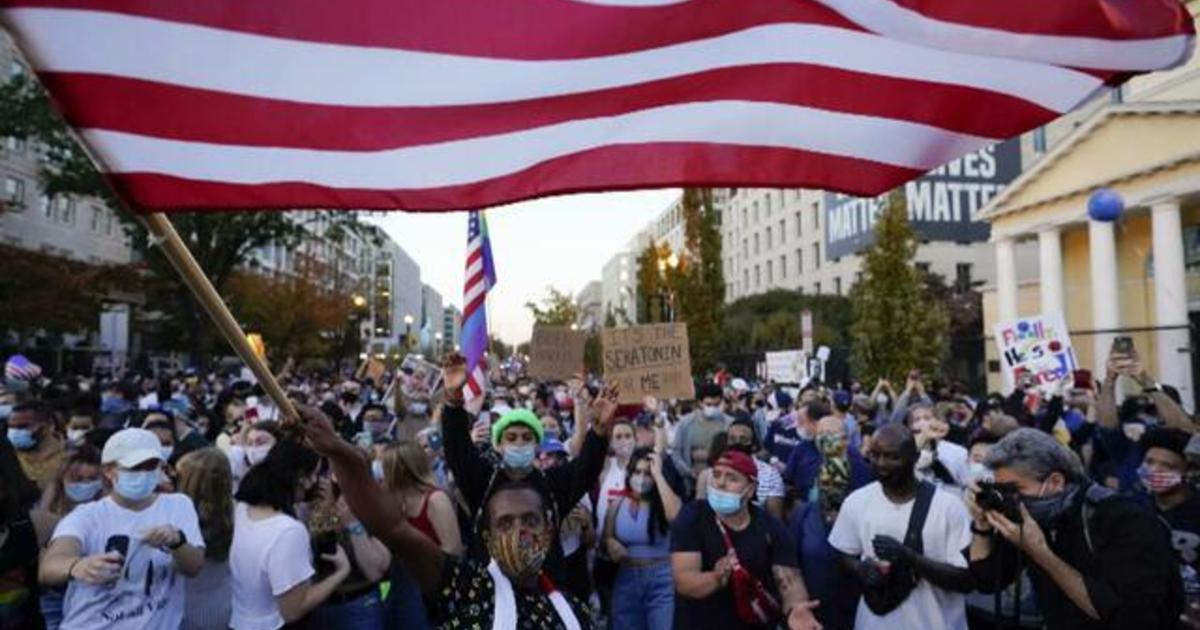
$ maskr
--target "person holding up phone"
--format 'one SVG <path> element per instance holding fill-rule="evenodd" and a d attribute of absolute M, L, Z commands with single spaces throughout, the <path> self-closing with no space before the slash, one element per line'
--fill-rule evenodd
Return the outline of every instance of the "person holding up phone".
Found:
<path fill-rule="evenodd" d="M 204 544 L 194 504 L 183 494 L 162 494 L 155 492 L 163 462 L 159 439 L 150 431 L 131 427 L 117 432 L 106 442 L 101 457 L 103 472 L 114 490 L 106 498 L 79 506 L 58 523 L 39 571 L 39 580 L 46 586 L 68 585 L 63 606 L 62 627 L 151 628 L 179 628 L 182 622 L 185 600 L 185 577 L 197 576 L 204 563 Z"/>

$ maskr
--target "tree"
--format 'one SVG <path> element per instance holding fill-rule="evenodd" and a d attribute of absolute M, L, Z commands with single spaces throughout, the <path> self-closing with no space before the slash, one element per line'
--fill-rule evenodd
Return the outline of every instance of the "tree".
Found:
<path fill-rule="evenodd" d="M 18 335 L 18 341 L 39 331 L 54 333 L 74 333 L 96 327 L 103 307 L 105 293 L 120 286 L 126 290 L 136 289 L 140 277 L 128 266 L 99 266 L 0 245 L 0 259 L 4 259 L 4 271 L 0 276 L 0 331 L 13 331 Z"/>
<path fill-rule="evenodd" d="M 567 326 L 577 323 L 579 315 L 578 308 L 570 294 L 559 291 L 553 287 L 547 287 L 548 295 L 541 300 L 541 306 L 531 301 L 524 305 L 532 313 L 536 325 Z"/>
<path fill-rule="evenodd" d="M 39 147 L 40 183 L 47 196 L 70 195 L 99 198 L 116 211 L 131 239 L 133 248 L 153 275 L 146 283 L 147 303 L 159 312 L 160 326 L 156 336 L 159 343 L 168 348 L 192 351 L 195 359 L 206 358 L 211 352 L 214 329 L 170 264 L 153 244 L 144 226 L 128 213 L 52 105 L 48 95 L 38 83 L 25 75 L 16 75 L 0 86 L 0 136 L 11 136 L 26 140 Z M 274 243 L 291 250 L 312 235 L 306 225 L 319 222 L 326 227 L 318 237 L 337 241 L 347 230 L 360 231 L 360 224 L 352 213 L 320 212 L 301 215 L 272 212 L 204 212 L 172 213 L 172 222 L 197 261 L 217 290 L 222 293 L 233 272 L 250 264 L 254 250 Z"/>
<path fill-rule="evenodd" d="M 489 334 L 489 353 L 493 361 L 501 361 L 505 360 L 511 356 L 513 352 L 513 347 L 503 342 L 499 337 Z"/>
<path fill-rule="evenodd" d="M 321 289 L 322 270 L 312 260 L 300 263 L 297 275 L 278 278 L 242 271 L 235 272 L 227 283 L 231 310 L 248 330 L 261 334 L 270 357 L 278 361 L 289 356 L 299 359 L 312 358 L 325 355 L 332 349 L 342 330 L 347 328 L 354 310 L 350 295 Z"/>
<path fill-rule="evenodd" d="M 908 222 L 906 201 L 902 187 L 887 196 L 876 225 L 876 241 L 864 254 L 862 279 L 851 291 L 853 322 L 851 329 L 853 341 L 852 364 L 858 379 L 868 382 L 884 377 L 898 383 L 908 371 L 915 368 L 932 371 L 939 367 L 948 349 L 948 319 L 944 305 L 932 297 L 925 288 L 920 274 L 912 263 L 917 247 L 915 235 Z"/>
<path fill-rule="evenodd" d="M 677 273 L 668 273 L 668 279 L 672 281 L 678 319 L 687 322 L 692 368 L 698 374 L 703 374 L 715 366 L 718 349 L 725 288 L 721 260 L 721 241 L 717 214 L 712 201 L 711 189 L 687 188 L 684 192 L 681 206 L 684 220 L 685 247 Z"/>
<path fill-rule="evenodd" d="M 637 267 L 637 299 L 635 307 L 635 319 L 638 324 L 658 323 L 663 321 L 662 315 L 664 307 L 661 301 L 664 297 L 666 287 L 659 261 L 665 261 L 671 253 L 667 245 L 650 243 L 639 255 L 636 261 Z"/>

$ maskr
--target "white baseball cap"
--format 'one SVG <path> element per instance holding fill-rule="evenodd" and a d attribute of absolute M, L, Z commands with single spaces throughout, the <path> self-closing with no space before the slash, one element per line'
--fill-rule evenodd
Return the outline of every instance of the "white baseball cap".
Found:
<path fill-rule="evenodd" d="M 159 438 L 151 431 L 139 428 L 127 428 L 114 433 L 105 443 L 102 453 L 102 464 L 115 463 L 124 468 L 132 468 L 150 460 L 162 460 Z"/>

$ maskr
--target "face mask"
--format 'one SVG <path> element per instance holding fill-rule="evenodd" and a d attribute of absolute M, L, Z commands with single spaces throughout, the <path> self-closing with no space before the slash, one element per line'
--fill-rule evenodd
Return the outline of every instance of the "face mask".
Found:
<path fill-rule="evenodd" d="M 35 438 L 32 430 L 19 428 L 9 428 L 7 432 L 7 436 L 10 442 L 18 450 L 29 450 L 34 448 L 37 444 L 37 439 Z"/>
<path fill-rule="evenodd" d="M 736 513 L 741 508 L 742 498 L 740 494 L 720 490 L 710 487 L 707 491 L 707 501 L 712 510 L 719 515 L 730 515 Z"/>
<path fill-rule="evenodd" d="M 160 446 L 160 451 L 163 461 L 165 462 L 169 461 L 174 451 L 174 446 Z"/>
<path fill-rule="evenodd" d="M 1144 465 L 1137 470 L 1140 479 L 1145 487 L 1152 492 L 1161 493 L 1169 491 L 1181 484 L 1183 480 L 1182 474 L 1177 472 L 1154 472 Z"/>
<path fill-rule="evenodd" d="M 613 450 L 617 457 L 624 459 L 630 457 L 634 448 L 634 444 L 632 440 L 623 440 L 619 442 L 614 442 L 613 446 Z"/>
<path fill-rule="evenodd" d="M 978 462 L 971 462 L 969 465 L 969 477 L 974 480 L 985 479 L 991 476 L 990 470 L 982 463 Z"/>
<path fill-rule="evenodd" d="M 525 446 L 509 446 L 504 448 L 502 452 L 504 466 L 512 470 L 523 471 L 531 468 L 536 455 L 536 450 L 533 444 Z"/>
<path fill-rule="evenodd" d="M 408 410 L 410 414 L 421 416 L 426 414 L 428 409 L 427 404 L 423 403 L 410 403 L 408 406 Z"/>
<path fill-rule="evenodd" d="M 67 441 L 73 444 L 79 444 L 83 442 L 88 431 L 81 429 L 69 429 L 67 432 Z"/>
<path fill-rule="evenodd" d="M 502 572 L 512 580 L 523 582 L 539 574 L 550 549 L 553 530 L 547 530 L 537 533 L 524 529 L 514 529 L 502 534 L 484 533 L 489 554 L 497 563 Z"/>
<path fill-rule="evenodd" d="M 887 395 L 883 394 L 876 395 L 876 402 L 879 406 L 883 407 L 888 405 L 889 399 Z"/>
<path fill-rule="evenodd" d="M 13 408 L 13 404 L 0 404 L 0 419 L 4 419 L 8 418 L 11 414 Z"/>
<path fill-rule="evenodd" d="M 1022 502 L 1030 514 L 1038 524 L 1044 528 L 1054 524 L 1071 506 L 1078 487 L 1070 484 L 1066 489 L 1048 496 L 1041 496 L 1046 482 L 1043 482 L 1043 488 L 1038 497 L 1021 497 Z"/>
<path fill-rule="evenodd" d="M 547 440 L 552 439 L 558 440 L 560 436 L 560 431 L 556 429 L 544 429 L 544 435 Z"/>
<path fill-rule="evenodd" d="M 257 465 L 264 461 L 272 447 L 270 446 L 259 446 L 255 447 L 249 447 L 245 449 L 246 453 L 246 457 L 251 466 Z"/>
<path fill-rule="evenodd" d="M 158 470 L 150 471 L 122 471 L 118 471 L 117 479 L 114 489 L 119 495 L 130 501 L 140 501 L 152 495 L 160 480 L 160 474 Z"/>
<path fill-rule="evenodd" d="M 704 417 L 711 419 L 715 419 L 721 417 L 722 413 L 721 408 L 715 405 L 703 405 L 703 413 Z"/>
<path fill-rule="evenodd" d="M 384 468 L 381 460 L 373 460 L 371 464 L 371 472 L 374 479 L 379 482 L 382 482 L 384 478 Z"/>
<path fill-rule="evenodd" d="M 630 486 L 633 491 L 639 494 L 648 494 L 654 487 L 654 480 L 643 474 L 638 474 L 630 477 Z"/>
<path fill-rule="evenodd" d="M 844 441 L 840 435 L 833 434 L 817 435 L 815 442 L 818 448 L 826 458 L 838 458 L 845 454 L 845 445 Z"/>
<path fill-rule="evenodd" d="M 68 483 L 64 484 L 64 489 L 67 496 L 75 503 L 82 503 L 90 501 L 98 494 L 102 486 L 100 479 L 88 482 Z"/>
<path fill-rule="evenodd" d="M 1127 422 L 1121 425 L 1123 433 L 1128 440 L 1132 442 L 1138 442 L 1144 433 L 1145 433 L 1147 425 L 1139 422 Z"/>

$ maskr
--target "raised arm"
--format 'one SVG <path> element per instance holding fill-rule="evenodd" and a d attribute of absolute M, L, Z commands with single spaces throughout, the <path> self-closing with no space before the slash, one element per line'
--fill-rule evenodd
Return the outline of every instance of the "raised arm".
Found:
<path fill-rule="evenodd" d="M 340 438 L 334 431 L 329 419 L 317 409 L 310 407 L 299 407 L 306 437 L 317 452 L 328 458 L 342 489 L 346 503 L 370 533 L 385 544 L 419 584 L 425 594 L 435 593 L 441 584 L 445 557 L 439 547 L 418 530 L 409 524 L 402 506 L 372 478 L 368 464 L 362 452 Z"/>

